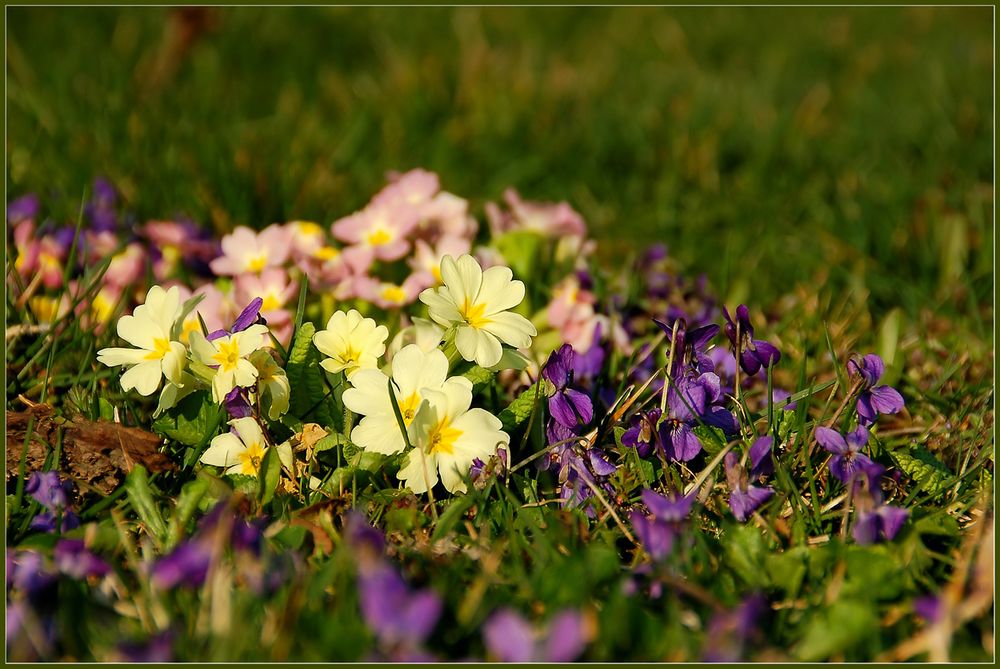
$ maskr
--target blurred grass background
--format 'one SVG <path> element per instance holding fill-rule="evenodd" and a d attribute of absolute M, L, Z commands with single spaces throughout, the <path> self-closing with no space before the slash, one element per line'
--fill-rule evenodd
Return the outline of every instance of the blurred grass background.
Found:
<path fill-rule="evenodd" d="M 528 199 L 568 200 L 584 215 L 609 258 L 657 240 L 694 272 L 704 272 L 725 297 L 766 303 L 803 284 L 869 293 L 873 315 L 899 306 L 911 314 L 927 308 L 962 317 L 991 339 L 993 264 L 992 8 L 244 8 L 185 10 L 158 8 L 17 8 L 7 9 L 7 199 L 31 191 L 59 199 L 71 220 L 94 176 L 108 176 L 142 218 L 188 214 L 220 230 L 298 218 L 328 222 L 361 206 L 383 184 L 385 171 L 422 166 L 440 173 L 444 187 L 480 205 L 513 185 Z"/>

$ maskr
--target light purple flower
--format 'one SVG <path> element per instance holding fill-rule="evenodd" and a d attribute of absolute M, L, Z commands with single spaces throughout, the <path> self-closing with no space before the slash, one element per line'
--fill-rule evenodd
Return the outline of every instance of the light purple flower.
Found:
<path fill-rule="evenodd" d="M 859 361 L 853 358 L 848 361 L 847 366 L 849 374 L 860 378 L 862 382 L 862 390 L 859 395 L 857 403 L 857 411 L 862 425 L 870 425 L 877 419 L 878 415 L 887 415 L 897 413 L 903 409 L 905 405 L 904 399 L 896 389 L 886 385 L 876 386 L 884 372 L 884 364 L 881 358 L 875 354 L 867 354 Z"/>
<path fill-rule="evenodd" d="M 411 591 L 395 568 L 384 561 L 359 569 L 358 587 L 362 614 L 366 623 L 382 644 L 388 647 L 401 647 L 412 648 L 419 647 L 431 633 L 442 611 L 442 603 L 440 597 L 430 589 Z"/>
<path fill-rule="evenodd" d="M 763 595 L 757 594 L 747 598 L 734 609 L 716 613 L 709 622 L 705 639 L 705 647 L 703 651 L 703 659 L 708 662 L 738 662 L 744 659 L 743 655 L 745 646 L 759 628 L 769 610 L 767 600 Z"/>
<path fill-rule="evenodd" d="M 110 566 L 101 558 L 93 553 L 85 547 L 84 541 L 75 539 L 62 539 L 56 545 L 53 552 L 54 562 L 59 571 L 77 580 L 95 577 L 101 577 L 111 572 Z"/>
<path fill-rule="evenodd" d="M 662 560 L 671 553 L 676 537 L 683 531 L 685 520 L 689 516 L 695 495 L 666 497 L 648 489 L 644 489 L 641 494 L 644 503 L 652 514 L 646 515 L 638 511 L 631 512 L 630 519 L 643 547 L 654 561 Z"/>
<path fill-rule="evenodd" d="M 12 225 L 24 220 L 30 220 L 34 219 L 38 216 L 40 209 L 39 200 L 36 194 L 27 194 L 8 203 L 7 208 L 7 222 Z"/>
<path fill-rule="evenodd" d="M 585 621 L 580 613 L 570 610 L 557 613 L 544 628 L 535 628 L 516 612 L 505 607 L 492 615 L 483 626 L 483 639 L 488 652 L 502 662 L 571 662 L 578 658 L 586 646 L 586 632 Z"/>
<path fill-rule="evenodd" d="M 885 541 L 892 541 L 902 527 L 909 515 L 909 511 L 903 508 L 889 505 L 881 505 L 871 510 L 863 511 L 859 510 L 856 514 L 856 518 L 852 533 L 853 537 L 857 543 L 864 545 Z"/>
<path fill-rule="evenodd" d="M 170 554 L 159 559 L 153 564 L 151 572 L 151 582 L 159 589 L 166 590 L 181 586 L 191 588 L 199 588 L 204 584 L 212 558 L 211 549 L 202 541 L 188 540 L 176 547 Z"/>
<path fill-rule="evenodd" d="M 826 450 L 834 455 L 829 462 L 829 470 L 837 479 L 846 484 L 851 482 L 854 478 L 860 474 L 871 480 L 877 479 L 885 469 L 860 452 L 869 439 L 869 432 L 864 426 L 860 426 L 855 430 L 849 433 L 846 437 L 833 429 L 822 427 L 816 428 L 815 435 L 818 443 Z"/>
<path fill-rule="evenodd" d="M 739 463 L 739 456 L 733 452 L 728 452 L 724 459 L 724 464 L 728 483 L 730 487 L 729 504 L 734 516 L 741 522 L 746 522 L 760 506 L 764 504 L 772 496 L 774 491 L 768 487 L 760 487 L 749 484 L 745 470 Z"/>

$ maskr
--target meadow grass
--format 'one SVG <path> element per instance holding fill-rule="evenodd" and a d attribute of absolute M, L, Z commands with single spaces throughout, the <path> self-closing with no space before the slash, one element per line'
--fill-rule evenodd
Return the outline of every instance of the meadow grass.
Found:
<path fill-rule="evenodd" d="M 552 477 L 525 469 L 483 490 L 429 507 L 395 494 L 385 474 L 354 472 L 352 496 L 362 495 L 410 581 L 433 586 L 447 604 L 429 645 L 461 657 L 483 654 L 478 631 L 493 610 L 506 604 L 541 615 L 569 606 L 585 610 L 595 630 L 586 659 L 698 659 L 710 613 L 735 606 L 745 592 L 767 592 L 773 608 L 755 659 L 901 659 L 923 629 L 910 614 L 910 600 L 958 582 L 993 509 L 993 312 L 992 17 L 990 8 L 640 9 L 390 8 L 228 9 L 183 13 L 161 9 L 8 8 L 7 200 L 26 192 L 42 193 L 54 215 L 76 223 L 93 177 L 107 176 L 140 220 L 187 215 L 218 232 L 298 218 L 327 223 L 363 206 L 388 171 L 424 167 L 438 172 L 446 189 L 470 198 L 477 214 L 511 185 L 532 200 L 567 200 L 584 215 L 605 265 L 615 269 L 649 242 L 665 242 L 687 275 L 703 274 L 726 305 L 746 302 L 767 316 L 766 335 L 784 354 L 773 385 L 789 389 L 826 382 L 793 412 L 766 412 L 755 422 L 789 441 L 773 482 L 780 499 L 747 526 L 735 523 L 718 496 L 704 500 L 698 530 L 662 574 L 667 592 L 640 605 L 622 588 L 625 540 L 613 517 L 550 509 Z M 272 541 L 313 555 L 311 566 L 271 600 L 235 591 L 228 611 L 274 646 L 263 656 L 259 635 L 227 627 L 205 632 L 205 605 L 181 591 L 165 605 L 180 622 L 173 630 L 184 660 L 361 658 L 372 634 L 357 616 L 349 548 L 324 553 L 309 532 L 286 526 Z M 886 360 L 886 377 L 907 399 L 907 413 L 882 426 L 872 452 L 906 475 L 896 499 L 913 512 L 895 543 L 864 547 L 841 540 L 845 508 L 808 436 L 837 413 L 849 387 L 842 365 L 849 353 L 871 351 Z M 56 335 L 7 341 L 7 409 L 23 410 L 18 395 L 96 419 L 119 413 L 146 425 L 152 407 L 119 390 L 115 373 L 94 363 L 95 352 L 113 341 L 69 317 Z M 105 500 L 92 496 L 80 515 L 99 522 L 91 546 L 110 551 L 142 527 L 191 524 L 176 501 L 192 491 L 190 471 L 133 481 Z M 126 633 L 144 639 L 156 626 L 153 599 L 136 594 L 137 619 L 123 623 L 76 584 L 60 584 L 63 657 L 106 657 Z M 27 529 L 40 507 L 23 493 L 24 475 L 8 480 L 7 543 L 47 547 L 51 542 Z M 952 660 L 992 658 L 992 605 L 959 625 L 949 646 Z M 660 468 L 634 464 L 615 485 L 631 504 Z M 540 422 L 513 433 L 515 464 L 544 446 Z M 326 521 L 277 499 L 267 507 L 272 517 Z M 32 323 L 7 290 L 7 325 Z M 189 469 L 192 450 L 173 443 L 170 454 Z M 107 266 L 95 266 L 81 280 L 96 287 Z M 139 547 L 124 545 L 130 565 L 147 558 Z M 94 614 L 79 622 L 70 601 Z"/>

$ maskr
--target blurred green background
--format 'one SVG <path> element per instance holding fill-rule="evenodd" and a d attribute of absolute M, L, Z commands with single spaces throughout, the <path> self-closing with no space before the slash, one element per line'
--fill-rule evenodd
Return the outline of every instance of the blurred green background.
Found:
<path fill-rule="evenodd" d="M 159 8 L 7 8 L 7 198 L 32 190 L 58 199 L 70 219 L 94 176 L 108 176 L 141 218 L 188 214 L 219 229 L 299 218 L 328 222 L 359 207 L 383 184 L 385 172 L 422 166 L 440 173 L 444 187 L 481 205 L 513 185 L 528 199 L 567 200 L 583 214 L 610 259 L 656 239 L 693 272 L 704 272 L 725 297 L 767 303 L 803 284 L 870 293 L 872 311 L 933 309 L 962 316 L 992 317 L 992 8 L 563 8 L 246 8 L 183 10 Z"/>

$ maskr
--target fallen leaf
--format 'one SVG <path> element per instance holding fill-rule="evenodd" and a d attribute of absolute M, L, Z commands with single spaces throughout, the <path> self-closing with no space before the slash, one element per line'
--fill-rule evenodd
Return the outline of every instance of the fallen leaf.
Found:
<path fill-rule="evenodd" d="M 176 470 L 177 466 L 159 449 L 163 442 L 160 437 L 145 430 L 108 421 L 92 421 L 78 416 L 69 421 L 55 415 L 53 408 L 47 405 L 36 404 L 21 412 L 7 411 L 7 478 L 16 477 L 29 422 L 35 419 L 26 459 L 26 472 L 40 470 L 62 431 L 62 449 L 58 469 L 76 481 L 85 483 L 108 495 L 119 486 L 128 472 L 139 463 L 152 473 Z"/>

